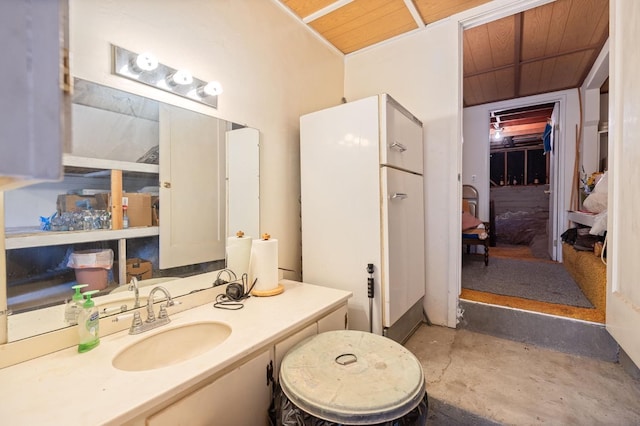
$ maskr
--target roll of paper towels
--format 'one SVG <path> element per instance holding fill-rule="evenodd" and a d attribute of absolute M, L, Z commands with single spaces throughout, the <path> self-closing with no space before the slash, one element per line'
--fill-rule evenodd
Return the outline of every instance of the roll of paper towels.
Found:
<path fill-rule="evenodd" d="M 240 279 L 244 273 L 249 274 L 249 268 L 252 243 L 252 238 L 248 236 L 245 236 L 240 230 L 235 237 L 229 237 L 227 240 L 226 254 L 227 252 L 227 263 L 226 268 L 234 272 L 237 278 Z"/>
<path fill-rule="evenodd" d="M 278 288 L 278 243 L 277 239 L 264 238 L 253 241 L 251 250 L 250 269 L 249 277 L 251 286 L 257 277 L 254 290 L 260 292 L 269 291 Z"/>

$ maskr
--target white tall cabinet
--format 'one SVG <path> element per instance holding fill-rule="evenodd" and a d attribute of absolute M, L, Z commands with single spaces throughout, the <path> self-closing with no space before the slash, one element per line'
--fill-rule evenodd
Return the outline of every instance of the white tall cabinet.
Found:
<path fill-rule="evenodd" d="M 381 94 L 302 116 L 301 121 L 301 174 L 303 278 L 305 282 L 352 291 L 353 296 L 349 303 L 350 328 L 383 334 L 398 341 L 404 341 L 423 318 L 422 300 L 425 293 L 423 159 L 422 123 L 387 94 Z M 368 298 L 368 280 L 371 276 L 374 281 L 373 299 Z M 373 264 L 373 275 L 367 271 L 368 264 Z"/>

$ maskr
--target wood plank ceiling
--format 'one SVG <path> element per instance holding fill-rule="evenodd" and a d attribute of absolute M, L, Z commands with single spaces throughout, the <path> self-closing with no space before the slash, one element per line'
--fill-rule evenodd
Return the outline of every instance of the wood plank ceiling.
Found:
<path fill-rule="evenodd" d="M 576 87 L 580 87 L 608 37 L 608 20 L 609 0 L 558 0 L 551 3 L 482 25 L 465 30 L 463 41 L 463 94 L 465 107 Z M 279 0 L 314 31 L 343 53 L 348 54 L 418 29 L 437 21 L 488 2 L 487 0 Z"/>

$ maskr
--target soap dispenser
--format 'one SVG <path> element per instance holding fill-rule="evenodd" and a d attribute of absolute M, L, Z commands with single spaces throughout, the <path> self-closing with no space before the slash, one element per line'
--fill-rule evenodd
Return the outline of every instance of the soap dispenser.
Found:
<path fill-rule="evenodd" d="M 65 321 L 70 325 L 76 325 L 80 311 L 84 302 L 84 298 L 82 294 L 79 289 L 90 286 L 87 284 L 78 284 L 71 287 L 75 291 L 71 299 L 66 302 L 65 311 Z"/>
<path fill-rule="evenodd" d="M 82 306 L 78 319 L 79 342 L 78 351 L 80 353 L 88 351 L 99 345 L 99 312 L 94 302 L 91 298 L 92 295 L 98 292 L 98 290 L 90 290 L 82 294 L 86 297 L 86 299 Z"/>

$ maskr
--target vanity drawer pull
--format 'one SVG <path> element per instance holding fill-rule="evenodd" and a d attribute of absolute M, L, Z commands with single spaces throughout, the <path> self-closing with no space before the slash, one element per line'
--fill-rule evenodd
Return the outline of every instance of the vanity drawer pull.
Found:
<path fill-rule="evenodd" d="M 409 196 L 405 193 L 395 193 L 389 198 L 394 199 L 407 199 L 408 197 Z"/>
<path fill-rule="evenodd" d="M 404 145 L 396 141 L 394 141 L 390 146 L 390 148 L 395 150 L 399 152 L 403 152 L 407 150 L 407 147 Z"/>

